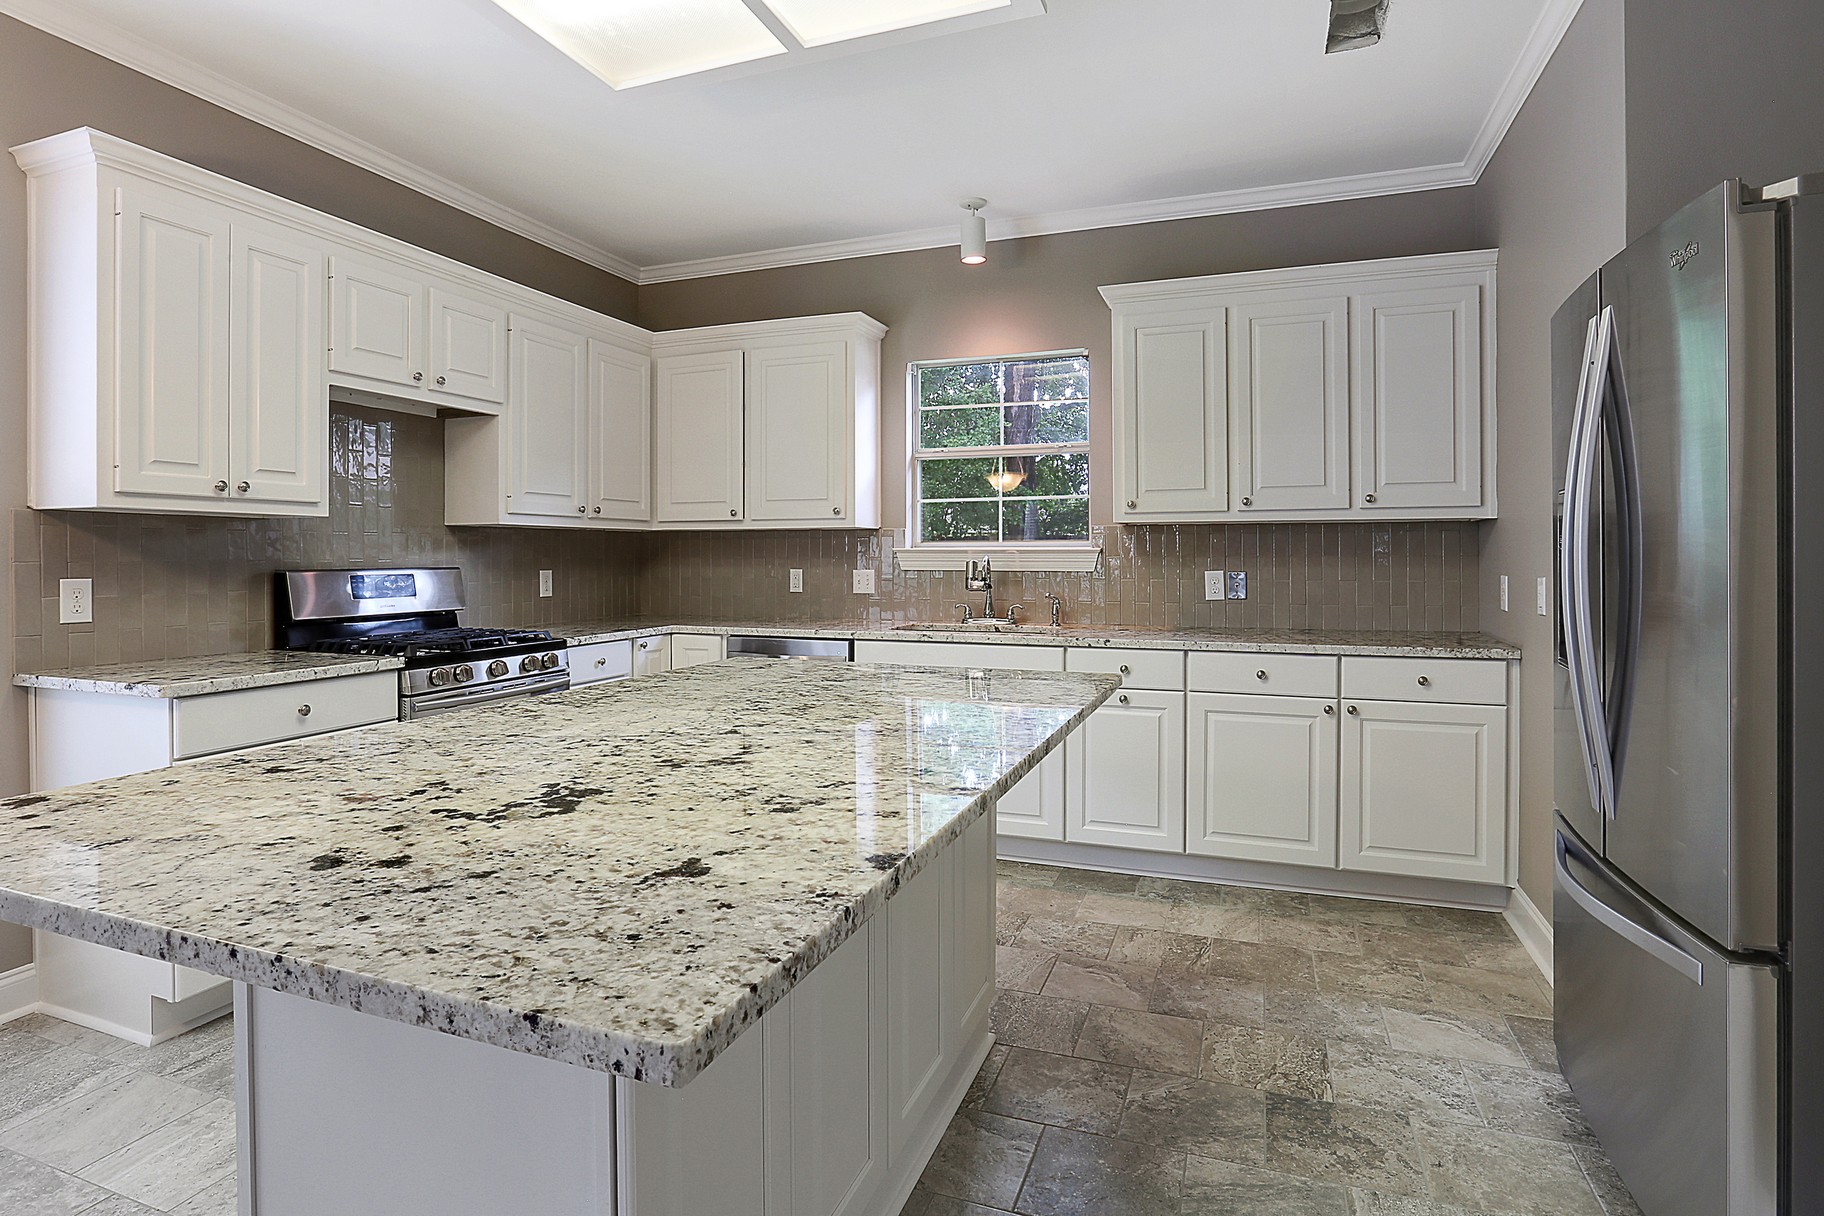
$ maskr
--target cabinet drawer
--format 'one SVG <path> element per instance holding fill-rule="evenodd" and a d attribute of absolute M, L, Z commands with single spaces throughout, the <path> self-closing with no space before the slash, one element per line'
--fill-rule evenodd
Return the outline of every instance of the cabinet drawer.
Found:
<path fill-rule="evenodd" d="M 572 687 L 626 678 L 632 675 L 633 643 L 627 640 L 568 647 Z"/>
<path fill-rule="evenodd" d="M 1328 698 L 1338 696 L 1338 660 L 1332 656 L 1241 652 L 1191 652 L 1188 661 L 1189 686 L 1192 691 L 1256 695 L 1277 695 Z"/>
<path fill-rule="evenodd" d="M 856 643 L 855 662 L 921 666 L 1040 671 L 1064 671 L 1063 648 L 1009 644 L 864 641 Z"/>
<path fill-rule="evenodd" d="M 1123 687 L 1169 691 L 1181 691 L 1185 688 L 1184 654 L 1174 651 L 1122 649 L 1073 648 L 1065 650 L 1065 667 L 1067 671 L 1121 675 Z"/>
<path fill-rule="evenodd" d="M 399 682 L 395 672 L 379 672 L 179 699 L 175 702 L 173 758 L 183 759 L 397 719 L 399 710 Z"/>
<path fill-rule="evenodd" d="M 1342 690 L 1345 697 L 1385 701 L 1501 705 L 1507 702 L 1507 664 L 1500 660 L 1424 659 L 1364 657 L 1345 657 L 1342 661 Z"/>

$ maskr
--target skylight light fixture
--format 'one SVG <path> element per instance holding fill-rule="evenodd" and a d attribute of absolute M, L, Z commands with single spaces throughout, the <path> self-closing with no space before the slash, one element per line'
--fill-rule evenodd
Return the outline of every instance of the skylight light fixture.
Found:
<path fill-rule="evenodd" d="M 782 54 L 789 50 L 741 0 L 494 0 L 499 6 L 617 90 Z"/>
<path fill-rule="evenodd" d="M 965 265 L 979 265 L 987 262 L 986 249 L 987 244 L 986 223 L 980 212 L 987 204 L 985 199 L 971 198 L 960 204 L 967 213 L 963 221 L 960 244 L 961 260 Z"/>
<path fill-rule="evenodd" d="M 1009 7 L 1013 0 L 761 0 L 805 47 L 811 47 Z"/>

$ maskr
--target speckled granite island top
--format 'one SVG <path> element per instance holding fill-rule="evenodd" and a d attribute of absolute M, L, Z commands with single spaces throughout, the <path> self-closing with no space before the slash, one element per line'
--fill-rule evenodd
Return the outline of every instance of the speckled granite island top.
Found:
<path fill-rule="evenodd" d="M 407 1023 L 658 1084 L 683 1085 L 849 935 L 1117 688 L 1114 677 L 817 664 L 722 664 L 335 735 L 0 803 L 0 918 Z"/>
<path fill-rule="evenodd" d="M 264 686 L 400 669 L 404 661 L 395 657 L 357 657 L 301 651 L 269 651 L 116 664 L 16 675 L 13 682 L 17 686 L 118 694 L 154 698 L 183 698 Z"/>
<path fill-rule="evenodd" d="M 1266 630 L 1160 629 L 1114 626 L 1021 627 L 1000 632 L 927 623 L 917 624 L 700 620 L 657 618 L 571 622 L 545 627 L 575 646 L 661 633 L 684 632 L 725 635 L 824 637 L 843 639 L 1080 647 L 1294 653 L 1434 658 L 1511 659 L 1520 657 L 1519 647 L 1482 633 L 1343 630 Z"/>

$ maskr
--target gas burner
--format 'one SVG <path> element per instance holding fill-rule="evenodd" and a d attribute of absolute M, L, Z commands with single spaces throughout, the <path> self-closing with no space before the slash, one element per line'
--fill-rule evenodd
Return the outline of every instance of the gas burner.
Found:
<path fill-rule="evenodd" d="M 549 631 L 468 627 L 450 628 L 380 632 L 356 636 L 322 638 L 310 643 L 307 648 L 314 651 L 348 654 L 397 657 L 415 659 L 505 651 L 512 647 L 549 646 L 555 642 Z"/>

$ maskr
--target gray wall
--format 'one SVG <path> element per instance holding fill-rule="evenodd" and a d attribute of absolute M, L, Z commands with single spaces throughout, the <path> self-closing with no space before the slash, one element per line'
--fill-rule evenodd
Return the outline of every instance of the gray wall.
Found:
<path fill-rule="evenodd" d="M 1500 248 L 1498 329 L 1499 470 L 1502 515 L 1484 526 L 1482 545 L 1482 628 L 1522 647 L 1520 783 L 1521 885 L 1537 906 L 1549 914 L 1551 889 L 1553 658 L 1552 622 L 1534 611 L 1536 579 L 1551 575 L 1553 479 L 1550 318 L 1565 297 L 1625 243 L 1626 206 L 1622 0 L 1587 0 L 1476 189 L 1483 238 Z M 1510 612 L 1500 611 L 1496 582 L 1502 573 L 1510 576 Z"/>
<path fill-rule="evenodd" d="M 91 126 L 624 319 L 635 314 L 635 285 L 494 226 L 9 18 L 0 17 L 0 147 L 8 147 L 80 126 Z M 0 157 L 0 436 L 20 436 L 25 427 L 25 177 L 9 157 Z M 0 795 L 25 789 L 25 697 L 9 685 L 0 685 Z M 23 445 L 0 440 L 0 541 L 7 570 L 13 569 L 13 512 L 26 504 Z M 37 605 L 39 586 L 0 595 L 0 670 L 18 670 L 12 651 L 17 601 L 28 598 Z M 0 972 L 29 959 L 29 940 L 11 926 L 0 925 Z"/>
<path fill-rule="evenodd" d="M 1819 66 L 1824 54 L 1824 5 L 1817 0 L 1628 0 L 1626 15 L 1627 212 L 1629 237 L 1644 234 L 1677 209 L 1728 176 L 1763 185 L 1803 173 L 1824 171 L 1824 89 Z"/>

